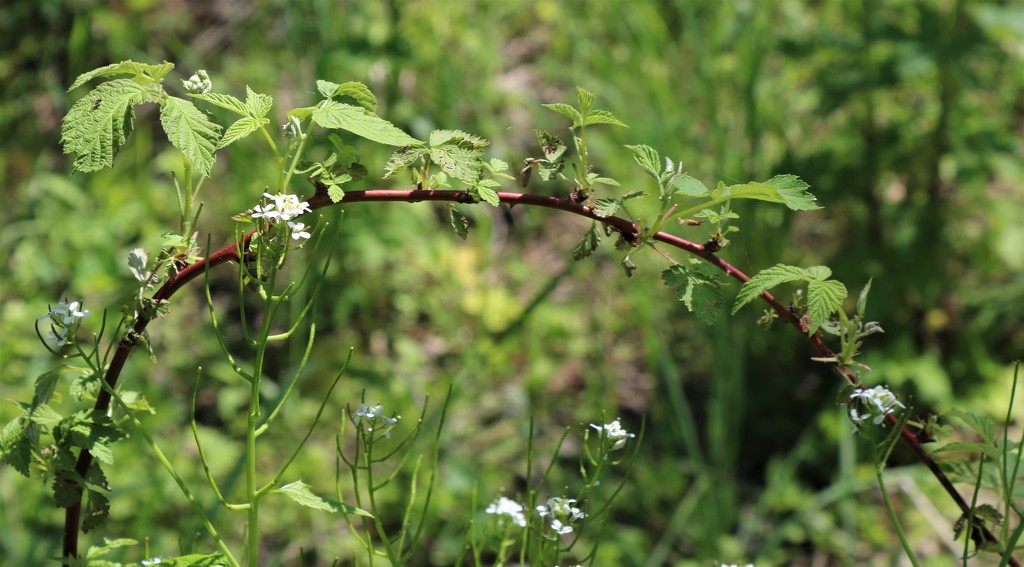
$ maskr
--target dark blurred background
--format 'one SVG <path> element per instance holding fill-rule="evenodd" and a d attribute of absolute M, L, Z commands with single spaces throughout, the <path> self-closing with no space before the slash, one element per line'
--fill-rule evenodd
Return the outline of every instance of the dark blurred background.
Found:
<path fill-rule="evenodd" d="M 181 166 L 179 155 L 161 137 L 153 107 L 138 108 L 135 134 L 107 172 L 73 175 L 59 148 L 60 118 L 86 89 L 64 92 L 78 74 L 123 59 L 176 63 L 168 89 L 202 67 L 218 91 L 243 96 L 245 85 L 274 96 L 277 123 L 289 108 L 313 104 L 316 79 L 365 81 L 380 99 L 379 113 L 421 139 L 433 128 L 460 128 L 491 139 L 490 153 L 516 166 L 538 154 L 534 127 L 568 138 L 565 120 L 538 105 L 573 100 L 580 84 L 631 128 L 593 128 L 591 162 L 630 191 L 645 181 L 623 144 L 649 144 L 710 185 L 795 173 L 810 184 L 824 210 L 797 214 L 765 203 L 739 206 L 741 229 L 722 256 L 750 274 L 779 262 L 829 266 L 855 295 L 874 277 L 868 312 L 887 332 L 868 339 L 862 361 L 874 368 L 864 381 L 888 384 L 922 415 L 957 408 L 999 415 L 1007 409 L 1013 360 L 1023 351 L 1024 197 L 1020 134 L 1024 121 L 1024 6 L 1014 2 L 941 0 L 759 1 L 682 0 L 126 1 L 12 1 L 0 12 L 0 279 L 0 381 L 5 399 L 29 399 L 34 378 L 56 364 L 35 338 L 32 322 L 62 297 L 83 298 L 96 315 L 133 290 L 126 252 L 137 245 L 156 251 L 161 234 L 178 227 L 171 174 Z M 301 392 L 265 445 L 268 467 L 304 429 L 330 379 L 354 346 L 353 365 L 329 404 L 329 415 L 290 474 L 328 492 L 333 488 L 333 438 L 342 408 L 365 394 L 411 418 L 427 395 L 434 410 L 449 384 L 455 384 L 429 532 L 417 565 L 450 565 L 459 548 L 474 488 L 481 502 L 523 490 L 528 419 L 535 418 L 539 459 L 548 457 L 563 428 L 620 417 L 628 429 L 647 429 L 629 481 L 603 534 L 597 565 L 707 565 L 716 560 L 774 565 L 896 565 L 895 540 L 874 490 L 870 451 L 853 439 L 836 397 L 841 382 L 790 327 L 757 328 L 757 305 L 707 328 L 658 281 L 664 259 L 639 254 L 637 274 L 627 280 L 610 245 L 588 260 L 573 264 L 570 252 L 588 223 L 546 210 L 464 208 L 474 225 L 466 242 L 450 233 L 444 208 L 426 204 L 354 204 L 346 207 L 334 259 L 316 314 L 318 340 Z M 231 372 L 213 337 L 199 282 L 177 294 L 170 316 L 150 326 L 157 361 L 135 352 L 123 377 L 159 410 L 146 420 L 186 476 L 201 486 L 202 476 L 188 426 L 188 398 L 197 365 L 205 368 L 199 408 L 218 477 L 237 490 L 239 418 L 247 389 Z M 102 537 L 151 537 L 151 549 L 168 556 L 200 529 L 180 494 L 136 438 L 120 444 L 112 477 L 114 513 Z M 0 565 L 36 565 L 58 553 L 62 513 L 50 507 L 45 486 L 0 467 Z M 229 216 L 250 207 L 276 178 L 272 156 L 253 139 L 223 151 L 203 191 L 202 242 L 226 243 L 234 230 Z M 354 564 L 357 545 L 340 520 L 279 502 L 264 526 L 268 565 L 296 565 L 301 547 L 309 564 Z M 891 468 L 898 506 L 926 564 L 949 565 L 952 523 L 958 515 L 913 457 L 898 450 Z M 380 182 L 388 148 L 357 145 L 371 173 L 361 187 L 408 186 L 407 177 Z M 214 275 L 214 299 L 225 322 L 238 318 L 231 268 Z M 276 352 L 270 376 L 286 381 L 304 347 L 301 337 Z M 579 444 L 568 443 L 551 490 L 573 485 Z M 571 187 L 534 181 L 531 192 L 566 195 Z M 215 513 L 236 538 L 245 520 Z M 708 231 L 698 226 L 676 231 L 699 242 Z M 0 411 L 5 424 L 18 409 L 6 403 Z M 321 213 L 337 227 L 338 212 Z"/>

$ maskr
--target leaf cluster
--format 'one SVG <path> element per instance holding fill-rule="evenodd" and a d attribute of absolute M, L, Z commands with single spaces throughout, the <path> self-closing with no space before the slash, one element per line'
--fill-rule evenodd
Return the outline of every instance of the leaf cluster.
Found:
<path fill-rule="evenodd" d="M 832 271 L 824 266 L 815 266 L 807 268 L 778 264 L 760 272 L 743 285 L 737 297 L 732 311 L 733 315 L 744 306 L 772 288 L 787 282 L 801 282 L 807 284 L 807 306 L 808 310 L 807 333 L 812 335 L 840 308 L 848 293 L 845 285 L 838 281 L 829 279 Z"/>

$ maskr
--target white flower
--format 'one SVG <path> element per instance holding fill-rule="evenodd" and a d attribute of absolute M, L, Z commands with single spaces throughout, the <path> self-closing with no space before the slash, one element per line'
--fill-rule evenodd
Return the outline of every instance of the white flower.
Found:
<path fill-rule="evenodd" d="M 526 519 L 524 514 L 522 505 L 506 497 L 502 496 L 486 508 L 485 512 L 489 514 L 500 515 L 506 515 L 510 517 L 515 524 L 521 527 L 526 527 Z"/>
<path fill-rule="evenodd" d="M 537 514 L 543 517 L 550 516 L 561 519 L 567 519 L 572 522 L 585 518 L 586 514 L 582 512 L 579 508 L 572 506 L 576 501 L 575 499 L 569 499 L 557 497 L 552 497 L 547 500 L 547 505 L 540 505 L 536 507 Z"/>
<path fill-rule="evenodd" d="M 607 438 L 614 441 L 611 450 L 616 450 L 621 448 L 625 445 L 627 438 L 635 438 L 635 434 L 630 433 L 622 428 L 620 421 L 617 419 L 610 423 L 600 426 L 590 423 L 590 427 L 600 432 L 606 432 Z"/>
<path fill-rule="evenodd" d="M 284 194 L 273 195 L 269 193 L 264 193 L 264 197 L 270 201 L 264 206 L 259 204 L 254 207 L 250 213 L 251 218 L 264 218 L 288 221 L 300 215 L 311 211 L 308 202 L 300 201 L 298 197 L 294 195 Z"/>
<path fill-rule="evenodd" d="M 883 424 L 886 415 L 894 413 L 897 407 L 906 408 L 887 387 L 880 386 L 869 389 L 857 390 L 850 394 L 851 403 L 849 412 L 855 428 L 870 418 L 875 425 Z M 862 412 L 856 408 L 857 403 L 863 406 L 866 411 Z"/>
<path fill-rule="evenodd" d="M 190 93 L 197 94 L 204 94 L 210 92 L 212 89 L 212 83 L 206 71 L 204 70 L 199 70 L 186 81 L 182 81 L 184 89 Z"/>
<path fill-rule="evenodd" d="M 363 402 L 354 413 L 358 418 L 365 418 L 371 421 L 376 418 L 379 414 L 383 412 L 383 406 L 379 404 L 374 406 L 369 406 Z"/>
<path fill-rule="evenodd" d="M 559 520 L 556 519 L 551 522 L 551 529 L 559 535 L 565 535 L 573 532 L 573 527 L 569 525 L 565 525 Z"/>
<path fill-rule="evenodd" d="M 291 230 L 291 237 L 295 240 L 301 240 L 309 239 L 311 235 L 307 230 L 306 232 L 304 223 L 300 222 L 296 222 L 288 221 L 288 224 Z"/>
<path fill-rule="evenodd" d="M 46 340 L 47 343 L 56 345 L 57 346 L 64 346 L 67 342 L 67 329 L 62 327 L 49 330 L 49 336 Z"/>
<path fill-rule="evenodd" d="M 140 563 L 144 566 L 155 565 L 162 563 L 162 560 L 158 557 L 156 557 L 150 560 L 144 560 Z"/>

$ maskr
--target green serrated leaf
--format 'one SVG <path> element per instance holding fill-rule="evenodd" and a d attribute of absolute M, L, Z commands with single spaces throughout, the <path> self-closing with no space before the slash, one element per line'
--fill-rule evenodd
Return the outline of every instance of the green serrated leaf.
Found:
<path fill-rule="evenodd" d="M 489 140 L 458 130 L 435 130 L 430 133 L 429 142 L 430 146 L 439 146 L 448 143 L 467 144 L 474 148 L 479 148 L 484 147 L 490 144 Z"/>
<path fill-rule="evenodd" d="M 384 179 L 390 178 L 391 176 L 408 168 L 419 158 L 429 154 L 429 150 L 423 146 L 410 147 L 408 146 L 399 148 L 393 152 L 385 166 L 385 172 Z"/>
<path fill-rule="evenodd" d="M 5 462 L 12 468 L 27 478 L 30 474 L 30 469 L 32 446 L 32 442 L 27 433 L 27 429 L 30 423 L 24 416 L 18 416 L 6 424 L 0 434 L 0 461 Z"/>
<path fill-rule="evenodd" d="M 238 120 L 226 130 L 218 145 L 217 149 L 224 148 L 238 140 L 247 136 L 269 122 L 267 118 L 261 118 L 243 117 Z"/>
<path fill-rule="evenodd" d="M 819 209 L 822 208 L 814 203 L 816 199 L 809 191 L 809 185 L 797 176 L 793 175 L 777 175 L 763 183 L 775 188 L 779 197 L 785 203 L 787 207 L 793 210 L 806 211 Z"/>
<path fill-rule="evenodd" d="M 154 84 L 140 84 L 128 79 L 118 79 L 99 84 L 88 96 L 77 101 L 62 121 L 61 140 L 64 153 L 74 157 L 73 168 L 78 171 L 87 172 L 97 171 L 113 164 L 113 159 L 133 129 L 134 106 L 147 102 L 157 102 L 164 94 L 162 88 Z"/>
<path fill-rule="evenodd" d="M 242 116 L 248 116 L 251 110 L 241 101 L 232 95 L 210 92 L 211 93 L 191 94 L 187 95 L 193 99 L 200 100 L 207 102 L 215 106 L 231 111 Z"/>
<path fill-rule="evenodd" d="M 811 279 L 824 281 L 831 277 L 832 273 L 831 269 L 826 266 L 812 266 L 804 269 L 804 272 L 807 278 Z"/>
<path fill-rule="evenodd" d="M 810 316 L 809 334 L 813 334 L 836 311 L 841 308 L 848 293 L 845 285 L 838 281 L 832 280 L 823 280 L 811 279 L 808 284 L 807 302 L 808 312 Z"/>
<path fill-rule="evenodd" d="M 489 179 L 483 179 L 471 186 L 471 192 L 476 197 L 496 207 L 500 204 L 500 200 L 498 194 L 493 188 L 501 185 Z"/>
<path fill-rule="evenodd" d="M 999 458 L 1000 452 L 998 448 L 993 445 L 984 443 L 964 441 L 954 441 L 929 449 L 929 453 L 935 455 L 946 452 L 973 453 L 981 454 L 994 459 Z"/>
<path fill-rule="evenodd" d="M 710 194 L 711 190 L 705 186 L 703 182 L 687 174 L 683 174 L 674 178 L 671 184 L 679 191 L 686 195 L 694 197 L 704 197 Z"/>
<path fill-rule="evenodd" d="M 556 112 L 568 118 L 572 121 L 572 128 L 578 127 L 582 124 L 583 119 L 579 112 L 573 106 L 563 103 L 553 103 L 549 104 L 542 104 L 543 107 Z"/>
<path fill-rule="evenodd" d="M 211 121 L 208 116 L 193 105 L 190 101 L 174 97 L 167 97 L 162 105 L 160 114 L 161 124 L 171 143 L 183 153 L 202 175 L 209 176 L 215 161 L 215 155 L 221 132 L 220 126 Z"/>
<path fill-rule="evenodd" d="M 669 286 L 676 288 L 679 300 L 683 302 L 689 311 L 694 313 L 704 322 L 709 325 L 713 324 L 717 319 L 723 302 L 720 278 L 717 274 L 708 274 L 700 264 L 691 269 L 681 264 L 676 264 L 663 271 L 661 276 L 664 283 Z"/>
<path fill-rule="evenodd" d="M 343 189 L 338 185 L 332 184 L 328 186 L 328 195 L 334 204 L 340 202 L 343 200 L 345 193 Z"/>
<path fill-rule="evenodd" d="M 31 405 L 38 405 L 47 403 L 51 398 L 61 375 L 68 372 L 80 372 L 82 369 L 61 365 L 37 377 L 35 381 L 33 401 Z"/>
<path fill-rule="evenodd" d="M 365 84 L 355 81 L 350 81 L 340 84 L 322 80 L 318 80 L 317 83 L 318 90 L 324 97 L 348 104 L 361 107 L 372 113 L 376 111 L 378 102 L 375 96 L 372 92 Z"/>
<path fill-rule="evenodd" d="M 273 106 L 273 99 L 270 95 L 257 93 L 252 90 L 246 85 L 246 96 L 245 107 L 250 115 L 255 118 L 261 118 L 265 116 Z"/>
<path fill-rule="evenodd" d="M 595 109 L 584 119 L 584 126 L 599 124 L 606 124 L 627 127 L 629 126 L 617 118 L 610 112 L 605 110 Z"/>
<path fill-rule="evenodd" d="M 621 199 L 613 198 L 596 199 L 593 209 L 594 214 L 602 218 L 610 217 L 616 214 L 622 203 Z"/>
<path fill-rule="evenodd" d="M 378 143 L 395 146 L 404 146 L 421 145 L 422 142 L 410 136 L 386 120 L 360 107 L 329 100 L 324 102 L 313 111 L 312 116 L 313 121 L 322 127 L 330 129 L 341 129 L 346 130 L 354 134 Z"/>
<path fill-rule="evenodd" d="M 87 533 L 102 526 L 110 515 L 110 503 L 106 493 L 110 491 L 109 482 L 99 465 L 94 463 L 90 468 L 86 480 L 86 500 L 82 523 L 82 530 Z"/>
<path fill-rule="evenodd" d="M 577 95 L 578 105 L 580 112 L 584 117 L 590 114 L 596 97 L 594 94 L 582 87 L 577 86 Z"/>
<path fill-rule="evenodd" d="M 780 284 L 792 281 L 800 281 L 805 280 L 807 276 L 802 268 L 781 264 L 763 270 L 744 284 L 737 296 L 732 310 L 733 314 L 737 313 L 743 306 L 752 301 L 768 290 Z"/>
<path fill-rule="evenodd" d="M 765 182 L 753 182 L 729 186 L 720 185 L 711 194 L 713 198 L 742 198 L 759 200 L 784 204 L 792 210 L 813 210 L 821 208 L 814 204 L 815 197 L 807 191 L 808 185 L 794 175 L 779 175 Z"/>
<path fill-rule="evenodd" d="M 491 158 L 487 164 L 488 168 L 492 174 L 496 175 L 509 169 L 509 164 L 501 159 L 495 158 Z M 512 179 L 515 177 L 508 175 L 503 176 Z"/>
<path fill-rule="evenodd" d="M 995 445 L 995 427 L 992 419 L 983 414 L 958 410 L 950 410 L 946 415 L 950 417 L 955 417 L 961 420 L 971 429 L 981 437 L 983 441 L 991 445 Z"/>
<path fill-rule="evenodd" d="M 535 130 L 538 141 L 546 160 L 553 163 L 562 159 L 568 147 L 557 137 L 545 131 L 539 130 Z"/>
<path fill-rule="evenodd" d="M 111 551 L 119 548 L 133 546 L 138 544 L 137 540 L 126 538 L 120 538 L 113 540 L 103 538 L 103 543 L 98 545 L 93 545 L 88 548 L 86 555 L 87 559 L 96 559 L 105 555 Z"/>
<path fill-rule="evenodd" d="M 32 407 L 27 416 L 33 423 L 47 427 L 54 426 L 61 422 L 64 417 L 60 414 L 45 404 L 40 404 Z"/>
<path fill-rule="evenodd" d="M 441 167 L 446 174 L 465 183 L 474 183 L 480 176 L 482 151 L 449 144 L 430 147 L 430 155 L 431 161 Z"/>
<path fill-rule="evenodd" d="M 626 145 L 625 147 L 631 151 L 636 162 L 641 168 L 656 179 L 660 179 L 661 158 L 658 152 L 649 146 L 645 145 Z"/>
<path fill-rule="evenodd" d="M 78 76 L 72 84 L 67 90 L 69 92 L 96 77 L 120 75 L 129 75 L 133 76 L 145 75 L 154 81 L 158 81 L 174 68 L 174 65 L 166 61 L 157 65 L 134 62 L 130 60 L 112 64 L 89 71 Z"/>
<path fill-rule="evenodd" d="M 575 247 L 573 251 L 573 259 L 578 261 L 591 255 L 598 247 L 601 238 L 597 223 L 595 221 Z"/>
<path fill-rule="evenodd" d="M 298 504 L 311 508 L 334 513 L 339 511 L 347 515 L 355 515 L 367 517 L 374 517 L 371 513 L 337 501 L 320 497 L 312 492 L 309 486 L 301 481 L 297 481 L 282 487 L 275 491 L 285 494 Z"/>
<path fill-rule="evenodd" d="M 873 278 L 869 278 L 869 280 L 860 293 L 856 305 L 857 315 L 863 318 L 865 314 L 868 296 L 872 285 Z"/>
<path fill-rule="evenodd" d="M 461 239 L 465 240 L 468 236 L 469 222 L 467 218 L 454 207 L 454 205 L 449 206 L 450 216 L 450 223 L 452 228 Z"/>

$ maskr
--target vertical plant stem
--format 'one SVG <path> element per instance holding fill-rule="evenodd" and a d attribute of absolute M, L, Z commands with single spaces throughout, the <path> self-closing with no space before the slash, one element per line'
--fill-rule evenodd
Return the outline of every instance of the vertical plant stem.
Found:
<path fill-rule="evenodd" d="M 907 539 L 892 503 L 883 478 L 884 463 L 879 463 L 875 468 L 876 477 L 885 506 L 891 520 L 895 528 L 902 547 L 911 563 L 915 567 L 920 567 L 917 559 Z"/>

